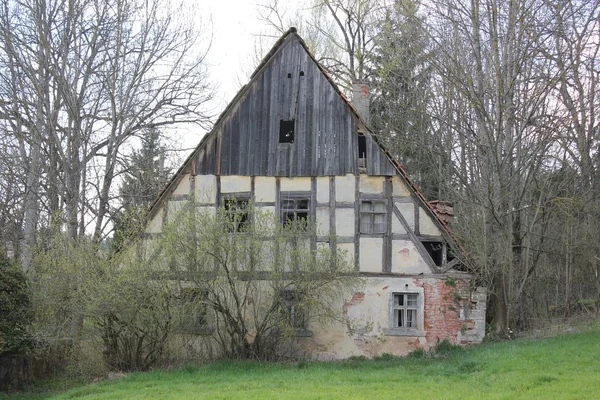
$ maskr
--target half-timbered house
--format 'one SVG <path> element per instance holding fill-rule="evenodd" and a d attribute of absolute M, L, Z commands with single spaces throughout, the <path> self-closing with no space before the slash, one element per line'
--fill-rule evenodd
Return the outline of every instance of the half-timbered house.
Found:
<path fill-rule="evenodd" d="M 334 241 L 327 235 L 317 237 L 317 241 L 347 251 L 364 281 L 363 289 L 350 295 L 339 311 L 345 322 L 324 327 L 309 326 L 310 334 L 298 339 L 312 356 L 318 358 L 342 358 L 354 355 L 372 356 L 383 353 L 404 354 L 417 348 L 426 348 L 446 339 L 456 343 L 480 342 L 483 338 L 486 300 L 485 290 L 473 287 L 470 275 L 460 271 L 462 261 L 457 244 L 447 226 L 447 218 L 440 218 L 409 178 L 399 163 L 382 147 L 358 110 L 365 107 L 368 88 L 359 85 L 354 92 L 354 105 L 350 103 L 310 52 L 295 30 L 291 29 L 281 37 L 253 74 L 248 84 L 242 88 L 163 191 L 151 209 L 147 233 L 160 232 L 171 204 L 193 198 L 207 207 L 218 207 L 227 196 L 253 201 L 254 206 L 270 210 L 283 218 L 300 213 L 314 221 L 322 232 L 333 233 Z"/>

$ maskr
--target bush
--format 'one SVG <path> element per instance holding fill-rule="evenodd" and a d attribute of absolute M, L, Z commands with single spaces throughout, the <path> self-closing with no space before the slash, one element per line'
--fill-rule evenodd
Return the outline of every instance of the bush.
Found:
<path fill-rule="evenodd" d="M 28 328 L 32 320 L 32 311 L 27 278 L 18 266 L 0 254 L 0 355 L 11 353 L 18 353 L 27 349 L 31 346 L 32 340 Z"/>

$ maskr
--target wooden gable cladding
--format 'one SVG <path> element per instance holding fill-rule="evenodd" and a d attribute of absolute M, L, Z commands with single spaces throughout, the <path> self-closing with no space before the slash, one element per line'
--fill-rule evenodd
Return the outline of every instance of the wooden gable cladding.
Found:
<path fill-rule="evenodd" d="M 197 154 L 197 174 L 241 175 L 248 176 L 325 176 L 358 174 L 358 118 L 306 49 L 300 38 L 295 34 L 289 34 L 253 77 L 251 81 L 235 100 Z M 395 169 L 379 146 L 367 131 L 367 155 L 366 172 L 371 175 L 395 175 Z M 280 122 L 282 121 L 294 121 L 294 138 L 292 143 L 280 143 Z"/>

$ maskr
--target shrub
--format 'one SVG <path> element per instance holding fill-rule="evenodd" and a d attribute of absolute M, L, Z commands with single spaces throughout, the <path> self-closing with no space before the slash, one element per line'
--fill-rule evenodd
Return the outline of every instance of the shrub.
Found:
<path fill-rule="evenodd" d="M 8 353 L 17 353 L 25 350 L 30 347 L 32 340 L 28 328 L 32 320 L 32 311 L 27 278 L 18 266 L 0 254 L 0 355 Z"/>

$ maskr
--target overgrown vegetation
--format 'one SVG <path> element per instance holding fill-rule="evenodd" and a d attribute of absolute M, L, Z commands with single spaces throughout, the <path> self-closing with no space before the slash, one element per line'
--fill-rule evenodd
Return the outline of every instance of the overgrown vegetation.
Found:
<path fill-rule="evenodd" d="M 181 282 L 179 290 L 195 294 L 189 300 L 195 304 L 195 312 L 202 315 L 195 322 L 208 330 L 219 355 L 232 359 L 248 359 L 271 360 L 297 356 L 294 346 L 294 337 L 309 334 L 310 322 L 326 323 L 341 318 L 339 311 L 343 302 L 343 298 L 358 281 L 353 266 L 346 261 L 346 254 L 341 251 L 333 252 L 329 246 L 317 246 L 315 225 L 305 219 L 295 217 L 283 225 L 275 215 L 254 207 L 250 202 L 229 199 L 227 204 L 214 212 L 204 210 L 196 203 L 190 202 L 167 224 L 157 245 L 161 249 L 173 273 L 187 277 L 188 282 Z M 188 319 L 195 318 L 187 314 Z"/>
<path fill-rule="evenodd" d="M 10 260 L 3 256 L 2 252 L 0 252 L 0 355 L 11 353 L 18 353 L 26 350 L 30 348 L 32 342 L 32 338 L 29 329 L 32 319 L 32 310 L 28 282 L 20 267 Z"/>
<path fill-rule="evenodd" d="M 600 332 L 595 331 L 573 334 L 540 341 L 520 340 L 489 344 L 449 353 L 446 357 L 405 358 L 384 357 L 374 360 L 360 358 L 339 362 L 323 363 L 319 362 L 273 363 L 220 361 L 198 366 L 190 366 L 169 372 L 159 371 L 131 375 L 116 381 L 109 381 L 88 385 L 70 384 L 71 388 L 62 393 L 55 393 L 57 381 L 50 382 L 55 387 L 39 388 L 30 394 L 19 393 L 18 398 L 27 400 L 31 398 L 60 399 L 84 397 L 91 400 L 105 398 L 185 399 L 196 398 L 219 399 L 261 399 L 270 398 L 337 399 L 360 398 L 460 399 L 499 398 L 521 399 L 544 398 L 596 398 L 600 396 L 600 375 L 597 367 L 596 356 L 600 350 Z"/>

